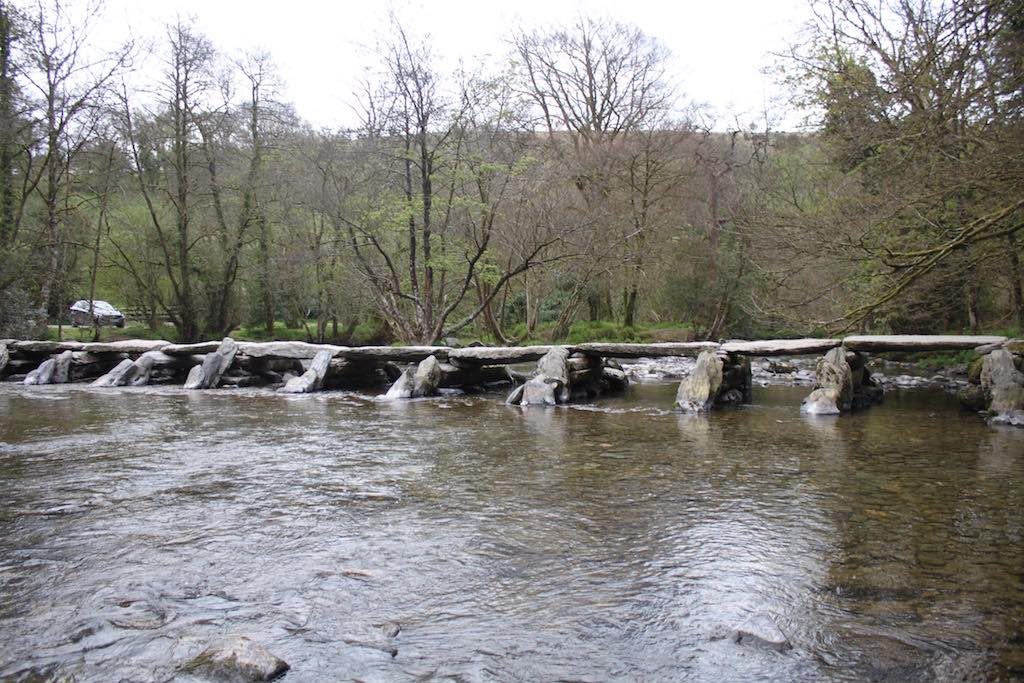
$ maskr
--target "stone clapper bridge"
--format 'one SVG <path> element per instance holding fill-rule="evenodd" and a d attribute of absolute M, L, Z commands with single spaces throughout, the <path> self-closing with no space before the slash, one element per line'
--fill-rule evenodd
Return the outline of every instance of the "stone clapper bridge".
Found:
<path fill-rule="evenodd" d="M 973 350 L 983 357 L 979 372 L 971 373 L 972 384 L 961 392 L 961 400 L 972 409 L 988 412 L 991 422 L 1024 426 L 1024 376 L 1021 372 L 1024 340 L 993 336 L 923 335 L 865 335 L 841 338 L 635 344 L 613 343 L 512 347 L 371 346 L 348 347 L 300 342 L 236 342 L 230 339 L 192 344 L 175 344 L 158 340 L 132 340 L 102 343 L 0 340 L 0 376 L 30 385 L 64 383 L 95 378 L 92 387 L 136 386 L 183 381 L 184 389 L 211 389 L 221 386 L 271 386 L 284 393 L 306 393 L 331 388 L 356 389 L 390 384 L 386 400 L 434 396 L 443 388 L 459 388 L 469 392 L 511 384 L 513 389 L 506 402 L 519 405 L 552 405 L 594 398 L 605 392 L 624 390 L 629 381 L 616 359 L 677 356 L 697 357 L 695 369 L 680 383 L 675 405 L 684 412 L 704 413 L 718 406 L 751 403 L 751 356 L 824 355 L 817 361 L 815 390 L 800 405 L 803 414 L 837 414 L 879 402 L 883 392 L 866 367 L 867 352 Z M 534 373 L 519 373 L 508 366 L 537 361 Z"/>

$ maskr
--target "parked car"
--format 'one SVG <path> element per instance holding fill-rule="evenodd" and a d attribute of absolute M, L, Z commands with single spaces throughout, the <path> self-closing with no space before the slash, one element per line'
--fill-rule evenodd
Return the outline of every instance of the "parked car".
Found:
<path fill-rule="evenodd" d="M 123 314 L 106 301 L 92 301 L 92 316 L 90 316 L 90 302 L 86 300 L 79 300 L 70 306 L 71 324 L 76 327 L 91 327 L 95 324 L 106 326 L 125 327 L 125 318 Z"/>

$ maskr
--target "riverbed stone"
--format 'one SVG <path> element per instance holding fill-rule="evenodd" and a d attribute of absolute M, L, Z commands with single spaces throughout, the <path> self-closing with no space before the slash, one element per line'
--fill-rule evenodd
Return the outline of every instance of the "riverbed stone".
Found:
<path fill-rule="evenodd" d="M 4 342 L 0 342 L 0 377 L 3 376 L 10 360 L 10 355 L 7 344 Z"/>
<path fill-rule="evenodd" d="M 685 412 L 696 413 L 703 413 L 711 410 L 722 386 L 723 378 L 724 361 L 714 349 L 700 352 L 695 367 L 687 377 L 682 380 L 677 391 L 676 400 L 676 406 Z"/>
<path fill-rule="evenodd" d="M 982 388 L 990 398 L 988 409 L 992 424 L 1004 424 L 1024 427 L 1024 373 L 1017 369 L 1013 354 L 1003 349 L 992 352 L 985 357 L 980 379 Z"/>
<path fill-rule="evenodd" d="M 235 636 L 212 644 L 185 665 L 184 671 L 222 681 L 271 681 L 285 674 L 290 668 L 289 664 L 269 652 L 266 648 L 247 637 Z"/>
<path fill-rule="evenodd" d="M 782 652 L 792 649 L 791 643 L 777 624 L 773 616 L 764 612 L 759 612 L 752 615 L 732 630 L 732 641 L 738 644 L 749 644 Z"/>

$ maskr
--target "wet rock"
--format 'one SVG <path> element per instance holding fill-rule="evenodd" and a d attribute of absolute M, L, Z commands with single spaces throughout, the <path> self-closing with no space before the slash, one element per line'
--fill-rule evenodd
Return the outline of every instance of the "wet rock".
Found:
<path fill-rule="evenodd" d="M 534 376 L 523 385 L 514 389 L 505 403 L 524 405 L 554 405 L 567 402 L 570 398 L 570 350 L 563 346 L 549 347 L 547 351 L 539 360 Z M 586 359 L 578 359 L 581 369 L 590 362 Z"/>
<path fill-rule="evenodd" d="M 985 356 L 981 376 L 981 387 L 990 398 L 988 409 L 991 423 L 1024 427 L 1024 373 L 1017 369 L 1013 354 L 1001 348 Z"/>
<path fill-rule="evenodd" d="M 773 359 L 767 359 L 763 364 L 764 369 L 768 372 L 774 374 L 789 374 L 794 373 L 798 370 L 793 364 Z"/>
<path fill-rule="evenodd" d="M 558 403 L 556 396 L 556 389 L 557 385 L 555 381 L 543 376 L 537 375 L 524 384 L 520 396 L 519 405 L 527 406 L 530 405 L 548 405 L 552 406 Z"/>
<path fill-rule="evenodd" d="M 384 396 L 384 400 L 395 400 L 433 396 L 437 396 L 442 374 L 440 364 L 434 356 L 429 356 L 418 364 L 415 368 L 411 367 L 407 368 L 392 385 Z"/>
<path fill-rule="evenodd" d="M 763 612 L 759 612 L 752 615 L 738 626 L 734 628 L 731 635 L 733 642 L 740 644 L 749 644 L 774 650 L 784 652 L 793 647 L 772 616 Z"/>
<path fill-rule="evenodd" d="M 185 389 L 204 389 L 215 388 L 218 384 L 221 376 L 232 364 L 238 351 L 238 344 L 229 337 L 225 337 L 216 351 L 206 355 L 201 366 L 193 367 L 189 374 L 184 386 Z"/>
<path fill-rule="evenodd" d="M 411 367 L 405 370 L 391 386 L 384 396 L 384 400 L 398 400 L 411 398 L 413 387 L 413 380 L 415 373 L 415 369 Z"/>
<path fill-rule="evenodd" d="M 676 400 L 676 406 L 685 412 L 700 413 L 709 411 L 718 397 L 723 381 L 723 374 L 724 362 L 714 350 L 704 350 L 698 357 L 696 365 L 690 375 L 681 382 L 677 391 Z"/>
<path fill-rule="evenodd" d="M 107 373 L 93 381 L 91 386 L 96 387 L 105 387 L 124 386 L 131 380 L 134 375 L 134 362 L 130 359 L 125 359 Z"/>
<path fill-rule="evenodd" d="M 99 387 L 144 386 L 150 382 L 154 369 L 158 366 L 164 366 L 175 363 L 175 359 L 159 351 L 151 351 L 145 353 L 135 361 L 125 359 L 107 373 L 94 381 L 90 386 Z"/>
<path fill-rule="evenodd" d="M 259 644 L 243 636 L 223 640 L 210 646 L 184 666 L 184 671 L 223 681 L 271 681 L 281 676 L 291 668 L 287 663 L 272 654 Z"/>
<path fill-rule="evenodd" d="M 183 388 L 186 389 L 199 389 L 203 383 L 203 376 L 204 376 L 202 364 L 192 366 L 187 376 Z"/>
<path fill-rule="evenodd" d="M 801 405 L 801 413 L 813 415 L 831 415 L 850 410 L 852 406 L 853 388 L 853 380 L 851 368 L 846 359 L 846 351 L 840 347 L 827 352 L 824 357 L 818 360 L 816 367 L 816 387 Z"/>
<path fill-rule="evenodd" d="M 435 356 L 431 355 L 419 363 L 413 376 L 412 398 L 432 396 L 437 395 L 441 379 L 441 369 L 440 364 Z"/>
<path fill-rule="evenodd" d="M 49 383 L 54 384 L 63 384 L 69 381 L 70 368 L 72 361 L 73 352 L 69 350 L 57 355 L 54 359 L 54 365 L 52 374 Z"/>
<path fill-rule="evenodd" d="M 515 387 L 504 402 L 509 405 L 517 405 L 520 403 L 525 392 L 525 383 Z"/>
<path fill-rule="evenodd" d="M 36 369 L 28 373 L 22 383 L 26 385 L 43 385 L 50 384 L 55 370 L 56 362 L 54 358 L 49 358 L 41 363 Z"/>
<path fill-rule="evenodd" d="M 10 360 L 10 356 L 7 344 L 4 342 L 0 342 L 0 376 L 3 376 Z"/>
<path fill-rule="evenodd" d="M 300 376 L 289 379 L 279 391 L 283 393 L 308 393 L 318 391 L 322 386 L 329 370 L 333 352 L 325 349 L 318 352 L 310 363 L 310 367 Z"/>
<path fill-rule="evenodd" d="M 963 407 L 969 410 L 977 412 L 985 410 L 988 404 L 989 397 L 979 384 L 969 384 L 960 388 L 957 393 L 957 397 Z"/>

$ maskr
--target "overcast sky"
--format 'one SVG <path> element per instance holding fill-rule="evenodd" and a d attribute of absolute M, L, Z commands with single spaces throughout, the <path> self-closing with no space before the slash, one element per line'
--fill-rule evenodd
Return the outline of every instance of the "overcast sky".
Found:
<path fill-rule="evenodd" d="M 672 53 L 671 72 L 687 99 L 709 105 L 719 128 L 762 121 L 767 106 L 778 118 L 773 127 L 794 128 L 800 119 L 786 110 L 774 76 L 766 71 L 774 63 L 771 53 L 785 49 L 808 16 L 808 0 L 509 0 L 502 2 L 471 0 L 316 1 L 305 0 L 107 0 L 100 34 L 105 42 L 128 36 L 159 41 L 164 37 L 164 26 L 178 17 L 194 17 L 199 28 L 224 52 L 265 47 L 273 56 L 285 85 L 284 95 L 304 118 L 319 127 L 350 126 L 355 120 L 352 107 L 359 77 L 370 61 L 369 50 L 388 27 L 388 11 L 393 9 L 411 34 L 429 33 L 436 54 L 451 60 L 501 60 L 507 49 L 506 37 L 513 26 L 528 28 L 568 23 L 582 14 L 607 17 L 634 24 L 662 41 Z"/>

